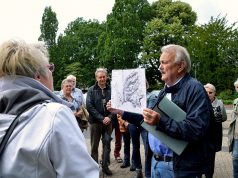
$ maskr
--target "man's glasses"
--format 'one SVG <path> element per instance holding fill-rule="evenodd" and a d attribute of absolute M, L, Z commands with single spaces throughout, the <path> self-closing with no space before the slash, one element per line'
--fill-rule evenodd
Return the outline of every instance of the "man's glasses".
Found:
<path fill-rule="evenodd" d="M 52 72 L 54 72 L 55 67 L 53 63 L 49 63 L 51 64 L 47 65 L 48 69 Z"/>

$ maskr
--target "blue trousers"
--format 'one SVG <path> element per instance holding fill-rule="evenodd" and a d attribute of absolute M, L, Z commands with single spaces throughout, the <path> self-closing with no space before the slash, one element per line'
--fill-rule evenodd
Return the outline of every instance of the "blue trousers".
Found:
<path fill-rule="evenodd" d="M 130 137 L 130 133 L 128 132 L 123 132 L 122 135 L 124 143 L 124 163 L 130 165 L 130 142 L 131 138 Z"/>
<path fill-rule="evenodd" d="M 142 127 L 141 126 L 140 131 L 144 147 L 145 155 L 145 177 L 147 178 L 151 178 L 151 158 L 153 153 L 152 152 L 149 147 L 148 135 L 148 131 L 146 130 Z"/>
<path fill-rule="evenodd" d="M 133 124 L 129 124 L 128 127 L 129 132 L 131 136 L 132 144 L 133 148 L 132 153 L 132 165 L 133 163 L 136 169 L 140 169 L 142 168 L 140 152 L 140 129 L 136 126 Z"/>
<path fill-rule="evenodd" d="M 152 158 L 151 169 L 151 178 L 174 178 L 173 166 L 173 162 L 171 161 L 172 162 L 156 161 L 153 156 Z"/>

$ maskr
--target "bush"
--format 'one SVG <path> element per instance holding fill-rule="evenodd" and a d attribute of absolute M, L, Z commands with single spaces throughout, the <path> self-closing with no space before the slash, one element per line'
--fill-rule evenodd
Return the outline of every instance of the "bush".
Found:
<path fill-rule="evenodd" d="M 223 100 L 223 101 L 226 100 L 233 100 L 233 95 L 232 90 L 228 89 L 227 90 L 220 92 L 219 96 L 217 97 L 219 98 Z"/>
<path fill-rule="evenodd" d="M 238 98 L 238 93 L 236 92 L 232 92 L 232 90 L 228 89 L 227 90 L 220 92 L 219 96 L 217 97 L 220 99 L 222 99 L 224 104 L 227 105 L 232 104 L 234 100 L 234 99 Z"/>
<path fill-rule="evenodd" d="M 231 105 L 233 102 L 233 100 L 223 100 L 223 104 L 226 105 Z"/>

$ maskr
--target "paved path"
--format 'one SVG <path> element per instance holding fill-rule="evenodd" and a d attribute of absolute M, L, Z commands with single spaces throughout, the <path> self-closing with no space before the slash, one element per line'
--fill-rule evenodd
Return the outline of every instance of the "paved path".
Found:
<path fill-rule="evenodd" d="M 227 140 L 228 126 L 229 126 L 231 110 L 229 108 L 227 111 L 228 116 L 228 120 L 223 123 L 223 138 L 222 151 L 218 152 L 216 155 L 215 169 L 214 178 L 232 178 L 232 162 L 231 155 L 232 154 L 228 153 Z M 113 176 L 100 175 L 100 178 L 105 178 L 109 177 L 114 178 L 133 178 L 135 172 L 130 172 L 129 168 L 121 169 L 120 167 L 120 163 L 117 163 L 113 155 L 114 147 L 115 143 L 113 138 L 113 140 L 111 144 L 111 161 L 110 168 L 113 172 Z M 89 151 L 90 153 L 90 148 L 89 131 L 87 131 L 83 134 L 85 134 L 87 145 Z M 144 148 L 142 143 L 141 145 L 141 155 L 143 171 L 144 173 Z M 101 153 L 101 147 L 102 149 L 101 142 L 99 148 L 99 153 Z M 121 150 L 121 156 L 123 159 L 123 150 Z M 114 137 L 114 132 L 113 135 Z"/>

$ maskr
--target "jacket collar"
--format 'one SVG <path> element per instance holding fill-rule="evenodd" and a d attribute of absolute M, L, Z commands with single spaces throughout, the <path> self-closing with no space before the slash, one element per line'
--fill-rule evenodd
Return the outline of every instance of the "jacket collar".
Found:
<path fill-rule="evenodd" d="M 64 101 L 57 96 L 51 91 L 39 82 L 32 78 L 21 76 L 15 75 L 17 76 L 9 76 L 1 77 L 0 80 L 0 113 L 17 114 L 24 108 L 33 104 L 34 103 L 47 100 L 53 102 L 55 102 L 67 105 L 67 106 L 71 107 L 73 106 L 69 103 Z"/>

